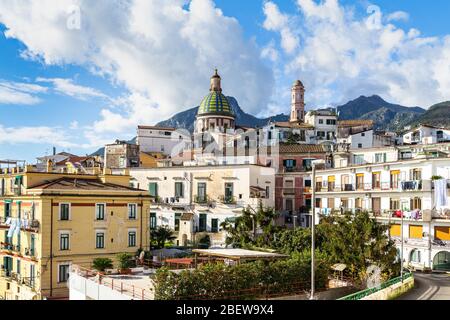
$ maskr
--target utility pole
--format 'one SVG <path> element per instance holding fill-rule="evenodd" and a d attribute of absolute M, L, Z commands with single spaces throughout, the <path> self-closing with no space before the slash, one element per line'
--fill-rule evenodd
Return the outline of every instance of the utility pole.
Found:
<path fill-rule="evenodd" d="M 403 236 L 403 218 L 404 214 L 405 213 L 401 212 L 401 281 L 403 284 L 403 259 L 404 261 L 403 252 L 403 245 L 404 241 Z"/>
<path fill-rule="evenodd" d="M 321 159 L 322 160 L 316 160 L 312 161 L 312 215 L 311 236 L 312 240 L 311 241 L 311 293 L 310 300 L 314 300 L 315 290 L 315 206 L 316 206 L 315 202 L 316 174 L 316 165 L 325 164 L 325 161 Z"/>

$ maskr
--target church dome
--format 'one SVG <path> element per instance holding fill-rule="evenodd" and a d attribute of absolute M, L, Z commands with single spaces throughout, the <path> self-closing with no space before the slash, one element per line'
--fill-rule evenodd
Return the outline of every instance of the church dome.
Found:
<path fill-rule="evenodd" d="M 201 103 L 198 111 L 198 115 L 205 115 L 214 114 L 234 117 L 234 113 L 230 104 L 226 96 L 221 93 L 222 92 L 216 91 L 212 91 L 203 99 Z"/>

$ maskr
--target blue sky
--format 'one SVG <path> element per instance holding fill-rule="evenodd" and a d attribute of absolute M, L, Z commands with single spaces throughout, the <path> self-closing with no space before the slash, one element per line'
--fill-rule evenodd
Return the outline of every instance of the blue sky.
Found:
<path fill-rule="evenodd" d="M 137 1 L 125 8 L 117 8 L 113 1 L 62 0 L 57 2 L 45 0 L 1 3 L 0 8 L 0 106 L 3 116 L 0 122 L 0 159 L 23 159 L 33 163 L 35 157 L 51 152 L 52 147 L 78 154 L 89 154 L 105 143 L 134 137 L 137 124 L 152 125 L 199 103 L 208 90 L 208 84 L 213 68 L 217 66 L 222 76 L 225 94 L 237 97 L 242 108 L 250 113 L 261 116 L 289 111 L 289 87 L 297 77 L 306 84 L 307 109 L 340 104 L 364 94 L 379 94 L 386 100 L 404 105 L 425 107 L 450 98 L 450 24 L 446 15 L 450 10 L 450 0 L 397 0 L 349 1 L 277 0 L 269 1 L 209 0 Z M 79 28 L 69 28 L 66 22 L 75 22 L 80 21 Z"/>

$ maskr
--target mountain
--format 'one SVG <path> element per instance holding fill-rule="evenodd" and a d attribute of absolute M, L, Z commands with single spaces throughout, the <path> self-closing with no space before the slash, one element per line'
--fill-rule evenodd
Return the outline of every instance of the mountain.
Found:
<path fill-rule="evenodd" d="M 289 121 L 289 116 L 282 114 L 267 118 L 258 118 L 254 116 L 243 111 L 234 97 L 227 97 L 232 108 L 236 116 L 236 125 L 246 127 L 261 127 L 267 124 L 270 120 L 275 121 Z M 194 124 L 197 113 L 199 107 L 196 107 L 179 113 L 175 115 L 171 118 L 167 120 L 158 123 L 157 126 L 183 128 L 193 133 L 194 128 Z"/>
<path fill-rule="evenodd" d="M 450 128 L 450 100 L 445 102 L 439 103 L 432 106 L 423 114 L 413 121 L 410 122 L 411 127 L 415 127 L 421 124 L 425 124 L 438 127 Z"/>
<path fill-rule="evenodd" d="M 375 129 L 395 131 L 402 130 L 404 126 L 416 120 L 427 111 L 419 107 L 407 107 L 387 102 L 377 95 L 374 95 L 369 97 L 362 96 L 341 106 L 337 107 L 339 114 L 339 119 L 342 120 L 361 119 L 374 121 Z"/>

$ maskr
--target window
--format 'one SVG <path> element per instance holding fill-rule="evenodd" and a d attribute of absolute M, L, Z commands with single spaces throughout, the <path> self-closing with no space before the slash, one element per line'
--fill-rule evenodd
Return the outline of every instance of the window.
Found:
<path fill-rule="evenodd" d="M 96 204 L 96 220 L 105 220 L 105 204 Z"/>
<path fill-rule="evenodd" d="M 326 122 L 327 125 L 336 125 L 336 120 L 334 119 L 327 119 Z"/>
<path fill-rule="evenodd" d="M 290 198 L 286 199 L 285 200 L 285 210 L 291 212 L 293 211 L 293 199 L 288 199 Z"/>
<path fill-rule="evenodd" d="M 362 198 L 356 198 L 355 201 L 355 208 L 358 209 L 362 209 Z"/>
<path fill-rule="evenodd" d="M 70 237 L 68 233 L 61 233 L 60 236 L 60 250 L 62 251 L 69 250 L 70 247 L 69 238 Z"/>
<path fill-rule="evenodd" d="M 419 263 L 421 262 L 421 252 L 418 250 L 417 249 L 413 249 L 411 252 L 410 257 L 410 262 Z"/>
<path fill-rule="evenodd" d="M 61 203 L 59 207 L 60 210 L 59 211 L 60 220 L 65 221 L 69 220 L 70 218 L 70 204 L 66 203 Z"/>
<path fill-rule="evenodd" d="M 399 179 L 400 171 L 398 170 L 394 170 L 390 172 L 390 188 L 393 189 L 397 189 L 399 186 Z"/>
<path fill-rule="evenodd" d="M 99 249 L 103 249 L 105 247 L 105 243 L 104 239 L 105 237 L 103 232 L 97 232 L 96 235 L 96 248 Z"/>
<path fill-rule="evenodd" d="M 380 189 L 381 185 L 381 172 L 375 172 L 373 173 L 372 174 L 372 188 L 375 189 Z"/>
<path fill-rule="evenodd" d="M 234 200 L 234 193 L 233 189 L 234 189 L 233 183 L 225 183 L 225 203 L 232 203 Z"/>
<path fill-rule="evenodd" d="M 137 204 L 128 204 L 128 219 L 131 220 L 136 220 L 137 218 Z"/>
<path fill-rule="evenodd" d="M 156 214 L 155 212 L 151 212 L 150 215 L 150 229 L 152 230 L 156 229 L 157 225 L 157 221 Z"/>
<path fill-rule="evenodd" d="M 11 217 L 11 206 L 12 206 L 11 202 L 8 202 L 6 200 L 4 206 L 5 218 L 10 217 Z"/>
<path fill-rule="evenodd" d="M 419 180 L 423 179 L 421 177 L 421 170 L 419 169 L 414 169 L 410 172 L 411 180 Z"/>
<path fill-rule="evenodd" d="M 200 214 L 199 217 L 199 232 L 205 232 L 207 228 L 207 214 Z"/>
<path fill-rule="evenodd" d="M 62 264 L 60 265 L 59 266 L 58 282 L 60 283 L 67 282 L 69 278 L 69 271 L 70 265 L 68 264 Z"/>
<path fill-rule="evenodd" d="M 149 190 L 150 196 L 155 197 L 159 196 L 158 195 L 158 184 L 156 183 L 149 183 Z"/>
<path fill-rule="evenodd" d="M 207 201 L 206 188 L 206 183 L 198 183 L 197 188 L 197 202 L 199 203 L 203 203 Z"/>
<path fill-rule="evenodd" d="M 35 235 L 33 234 L 31 234 L 30 239 L 30 250 L 29 255 L 33 257 L 35 256 Z"/>
<path fill-rule="evenodd" d="M 175 197 L 178 198 L 183 198 L 184 196 L 184 186 L 183 182 L 176 182 L 175 185 Z"/>
<path fill-rule="evenodd" d="M 289 172 L 289 170 L 293 170 L 296 166 L 296 160 L 291 159 L 287 159 L 282 162 L 284 162 L 284 166 Z"/>
<path fill-rule="evenodd" d="M 319 124 L 323 124 L 323 119 L 319 119 L 318 122 Z"/>
<path fill-rule="evenodd" d="M 174 230 L 177 231 L 179 231 L 180 227 L 180 223 L 181 215 L 183 214 L 179 213 L 175 213 L 175 219 L 174 217 L 175 226 Z"/>
<path fill-rule="evenodd" d="M 364 147 L 363 146 L 360 142 L 358 145 L 359 150 L 360 149 Z"/>
<path fill-rule="evenodd" d="M 362 135 L 360 136 L 365 137 L 365 132 L 364 132 L 360 134 Z"/>
<path fill-rule="evenodd" d="M 135 247 L 136 245 L 136 231 L 129 231 L 128 234 L 128 246 L 131 247 Z"/>
<path fill-rule="evenodd" d="M 390 199 L 390 210 L 400 210 L 400 200 L 398 199 Z"/>
<path fill-rule="evenodd" d="M 17 259 L 16 266 L 16 272 L 19 276 L 21 273 L 21 260 L 19 259 Z"/>
<path fill-rule="evenodd" d="M 357 174 L 356 177 L 356 189 L 359 190 L 364 190 L 364 174 Z"/>
<path fill-rule="evenodd" d="M 266 198 L 270 198 L 270 187 L 268 186 L 266 186 L 266 189 L 265 194 Z"/>
<path fill-rule="evenodd" d="M 364 155 L 354 155 L 353 158 L 353 163 L 357 165 L 365 164 L 364 163 Z"/>
<path fill-rule="evenodd" d="M 386 162 L 386 153 L 376 153 L 375 156 L 375 162 L 378 163 L 382 163 Z"/>
<path fill-rule="evenodd" d="M 421 202 L 421 198 L 416 197 L 416 198 L 411 199 L 410 202 L 410 209 L 413 210 L 417 209 L 421 210 L 422 209 Z"/>
<path fill-rule="evenodd" d="M 311 181 L 312 183 L 312 181 L 308 179 L 309 180 L 304 180 L 304 186 L 307 187 L 311 187 L 312 185 Z"/>
<path fill-rule="evenodd" d="M 304 170 L 308 171 L 312 170 L 312 163 L 313 159 L 303 159 L 302 163 Z"/>
<path fill-rule="evenodd" d="M 218 231 L 218 219 L 212 219 L 211 222 L 211 232 L 213 233 L 217 233 Z"/>
<path fill-rule="evenodd" d="M 335 176 L 328 176 L 328 191 L 334 191 L 335 187 Z"/>

